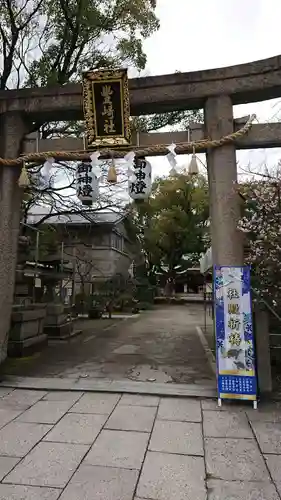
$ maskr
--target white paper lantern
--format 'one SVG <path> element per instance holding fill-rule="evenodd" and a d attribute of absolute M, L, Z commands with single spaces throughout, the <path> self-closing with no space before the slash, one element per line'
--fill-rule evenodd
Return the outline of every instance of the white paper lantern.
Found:
<path fill-rule="evenodd" d="M 129 196 L 135 200 L 148 198 L 151 192 L 152 186 L 151 165 L 145 158 L 135 157 L 133 167 L 130 171 L 129 183 Z"/>
<path fill-rule="evenodd" d="M 76 172 L 76 194 L 78 198 L 79 198 L 83 205 L 90 205 L 98 199 L 99 193 L 99 180 L 95 172 L 91 162 L 82 162 L 78 164 Z"/>

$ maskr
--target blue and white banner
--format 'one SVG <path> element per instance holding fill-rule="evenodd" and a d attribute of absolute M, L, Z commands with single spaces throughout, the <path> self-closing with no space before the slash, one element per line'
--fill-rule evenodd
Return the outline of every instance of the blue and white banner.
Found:
<path fill-rule="evenodd" d="M 253 330 L 253 322 L 251 304 L 250 279 L 250 268 L 246 266 L 240 267 L 214 266 L 215 315 L 216 337 L 217 376 L 219 399 L 232 399 L 257 400 L 257 382 L 255 368 L 255 360 Z"/>

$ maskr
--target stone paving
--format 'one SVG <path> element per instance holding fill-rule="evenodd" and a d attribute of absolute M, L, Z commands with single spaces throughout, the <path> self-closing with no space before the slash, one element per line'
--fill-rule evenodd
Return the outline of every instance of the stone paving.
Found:
<path fill-rule="evenodd" d="M 213 399 L 169 398 L 145 395 L 63 391 L 52 392 L 18 389 L 0 388 L 0 500 L 243 500 L 281 500 L 281 403 L 263 403 L 257 411 L 253 410 L 250 404 L 224 404 L 220 410 Z"/>
<path fill-rule="evenodd" d="M 76 379 L 84 378 L 120 380 L 145 381 L 164 383 L 177 383 L 203 385 L 214 385 L 214 375 L 211 369 L 205 352 L 195 326 L 202 325 L 204 309 L 202 304 L 189 304 L 184 306 L 161 306 L 149 311 L 142 312 L 138 317 L 125 320 L 104 320 L 80 321 L 78 327 L 83 329 L 83 334 L 67 343 L 51 345 L 39 355 L 29 359 L 17 360 L 7 360 L 2 370 L 7 374 L 37 377 L 56 377 Z"/>

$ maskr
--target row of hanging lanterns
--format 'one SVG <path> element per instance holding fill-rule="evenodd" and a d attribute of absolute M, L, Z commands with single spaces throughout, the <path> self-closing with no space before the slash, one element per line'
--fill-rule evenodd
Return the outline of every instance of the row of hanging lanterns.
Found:
<path fill-rule="evenodd" d="M 134 152 L 129 152 L 124 158 L 128 173 L 128 186 L 129 196 L 134 200 L 146 199 L 150 196 L 152 188 L 152 168 L 150 162 L 144 157 L 137 157 Z M 99 152 L 97 151 L 90 156 L 91 161 L 82 162 L 77 165 L 76 176 L 76 195 L 84 205 L 90 205 L 98 200 L 99 194 L 99 185 L 102 175 L 100 167 Z M 171 176 L 179 175 L 176 169 L 178 167 L 176 159 L 177 154 L 175 153 L 176 145 L 172 144 L 167 148 L 169 152 L 166 157 L 172 168 L 170 171 Z M 108 184 L 117 184 L 117 174 L 115 161 L 113 157 L 108 170 L 107 179 Z M 188 168 L 188 175 L 197 175 L 199 172 L 195 151 L 194 150 Z"/>
<path fill-rule="evenodd" d="M 77 165 L 76 174 L 76 195 L 84 205 L 90 205 L 96 201 L 97 201 L 99 194 L 99 185 L 102 174 L 100 169 L 99 152 L 96 152 L 91 155 L 91 161 L 81 162 Z M 128 172 L 128 187 L 129 195 L 132 199 L 137 200 L 148 198 L 150 196 L 152 188 L 152 171 L 151 164 L 143 157 L 137 157 L 134 152 L 129 152 L 124 158 Z M 117 184 L 117 176 L 115 160 L 114 161 L 113 157 L 107 173 L 107 182 L 110 184 Z"/>
<path fill-rule="evenodd" d="M 98 151 L 91 154 L 90 161 L 78 162 L 76 170 L 76 194 L 83 205 L 91 205 L 96 202 L 99 196 L 99 186 L 102 175 L 99 158 L 100 154 Z M 146 199 L 150 196 L 152 188 L 152 168 L 150 162 L 144 157 L 137 157 L 134 152 L 129 152 L 124 158 L 128 173 L 128 186 L 129 196 L 134 200 Z M 176 154 L 175 150 L 177 145 L 172 144 L 166 148 L 170 152 L 165 156 L 171 165 L 170 176 L 178 175 L 177 168 Z M 107 175 L 107 183 L 112 184 L 117 184 L 117 174 L 115 160 L 112 158 Z M 188 175 L 195 175 L 199 172 L 195 150 L 193 152 L 188 169 Z M 18 183 L 20 187 L 27 187 L 30 183 L 29 176 L 24 164 L 22 169 Z M 48 158 L 43 165 L 43 169 L 48 178 L 54 162 L 54 158 Z"/>

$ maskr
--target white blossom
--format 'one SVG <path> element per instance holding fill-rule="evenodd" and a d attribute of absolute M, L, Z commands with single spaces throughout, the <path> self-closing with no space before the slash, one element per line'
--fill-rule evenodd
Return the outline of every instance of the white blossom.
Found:
<path fill-rule="evenodd" d="M 275 307 L 281 306 L 281 175 L 279 171 L 274 179 L 269 178 L 265 180 L 257 181 L 255 179 L 239 188 L 245 198 L 245 204 L 242 217 L 239 222 L 238 226 L 245 234 L 247 241 L 247 251 L 246 262 L 252 266 L 252 272 L 254 284 L 263 298 L 267 300 Z"/>

